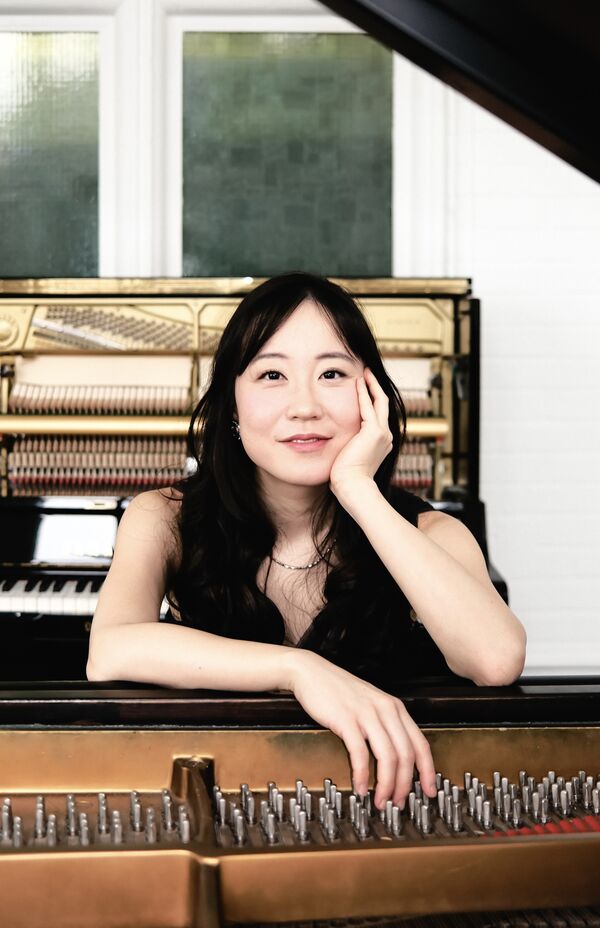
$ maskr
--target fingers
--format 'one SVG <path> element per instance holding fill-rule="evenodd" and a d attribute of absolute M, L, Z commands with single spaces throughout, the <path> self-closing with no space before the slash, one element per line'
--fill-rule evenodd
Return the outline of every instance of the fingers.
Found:
<path fill-rule="evenodd" d="M 370 772 L 369 767 L 369 752 L 365 740 L 357 726 L 341 733 L 348 751 L 352 773 L 352 780 L 353 786 L 357 794 L 363 796 L 368 792 Z"/>
<path fill-rule="evenodd" d="M 427 739 L 410 716 L 401 700 L 396 700 L 399 716 L 410 740 L 414 754 L 414 763 L 418 771 L 423 792 L 431 798 L 435 798 L 437 794 L 435 770 L 435 766 L 429 743 Z"/>
<path fill-rule="evenodd" d="M 400 740 L 399 735 L 400 726 L 397 726 L 397 730 L 390 738 L 390 732 L 375 711 L 366 718 L 362 716 L 363 730 L 377 762 L 376 775 L 375 806 L 380 809 L 384 808 L 386 802 L 395 792 L 400 758 L 398 752 L 397 745 Z M 409 750 L 408 739 L 406 740 L 402 754 Z"/>
<path fill-rule="evenodd" d="M 376 414 L 377 420 L 381 428 L 385 430 L 389 430 L 389 398 L 370 368 L 365 368 L 364 373 L 364 378 Z"/>
<path fill-rule="evenodd" d="M 366 386 L 365 378 L 359 377 L 356 382 L 360 413 L 362 421 L 378 421 L 374 406 Z"/>
<path fill-rule="evenodd" d="M 370 713 L 363 713 L 361 717 L 361 730 L 354 729 L 344 735 L 344 740 L 349 751 L 355 789 L 362 796 L 367 792 L 369 774 L 368 753 L 365 743 L 366 738 L 377 761 L 376 778 L 375 805 L 380 809 L 384 808 L 387 800 L 391 798 L 396 805 L 403 809 L 412 785 L 414 766 L 418 771 L 423 792 L 432 799 L 436 797 L 435 768 L 428 741 L 409 715 L 401 701 L 391 697 L 373 707 Z"/>

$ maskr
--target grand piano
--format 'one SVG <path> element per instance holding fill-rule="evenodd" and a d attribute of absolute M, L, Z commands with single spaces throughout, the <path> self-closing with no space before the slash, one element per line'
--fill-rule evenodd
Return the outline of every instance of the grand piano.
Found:
<path fill-rule="evenodd" d="M 136 684 L 88 684 L 80 674 L 88 619 L 110 557 L 110 532 L 127 502 L 113 487 L 87 501 L 89 517 L 107 519 L 109 548 L 83 551 L 78 565 L 33 551 L 30 539 L 20 543 L 14 527 L 56 512 L 63 516 L 86 511 L 80 497 L 7 494 L 1 508 L 4 552 L 12 535 L 23 558 L 3 556 L 6 618 L 12 630 L 3 640 L 0 692 L 0 764 L 4 794 L 0 834 L 0 891 L 2 923 L 13 928 L 134 928 L 276 924 L 448 926 L 598 925 L 600 918 L 600 678 L 523 679 L 503 689 L 480 688 L 455 678 L 403 681 L 394 690 L 429 737 L 439 775 L 438 799 L 428 808 L 416 780 L 406 813 L 387 808 L 382 816 L 352 794 L 347 756 L 338 738 L 316 726 L 285 694 L 168 691 Z M 599 127 L 588 106 L 598 74 L 600 10 L 594 3 L 506 3 L 501 6 L 458 0 L 329 0 L 328 6 L 493 112 L 596 180 L 600 180 Z M 437 502 L 472 520 L 485 546 L 485 523 L 476 488 L 476 459 L 470 468 L 449 456 L 447 483 Z M 1 423 L 7 460 L 24 428 L 22 413 L 6 410 Z M 14 302 L 43 291 L 40 282 L 3 282 L 2 293 Z M 452 447 L 459 453 L 463 433 L 474 458 L 473 393 Z M 17 622 L 33 598 L 45 629 L 39 636 Z M 438 281 L 440 298 L 469 301 L 468 284 L 460 294 Z M 22 456 L 50 453 L 33 440 L 16 451 Z M 64 305 L 64 294 L 45 292 L 45 303 Z M 114 295 L 109 283 L 98 282 L 98 296 Z M 64 603 L 49 610 L 47 598 L 57 595 Z M 471 336 L 464 355 L 472 357 L 476 340 Z M 503 579 L 494 571 L 496 584 L 508 595 Z M 93 478 L 83 467 L 80 487 Z M 98 436 L 110 427 L 99 417 Z"/>

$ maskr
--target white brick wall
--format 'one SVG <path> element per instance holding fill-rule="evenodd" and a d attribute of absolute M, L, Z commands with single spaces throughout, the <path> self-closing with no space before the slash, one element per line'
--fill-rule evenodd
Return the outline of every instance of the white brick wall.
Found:
<path fill-rule="evenodd" d="M 600 186 L 465 98 L 446 88 L 439 91 L 446 103 L 441 109 L 449 144 L 439 157 L 448 159 L 446 261 L 434 273 L 472 276 L 474 293 L 482 300 L 481 497 L 486 502 L 490 556 L 508 581 L 512 607 L 528 629 L 527 673 L 600 673 L 600 497 L 595 476 L 600 472 Z M 425 74 L 419 80 L 439 84 Z"/>

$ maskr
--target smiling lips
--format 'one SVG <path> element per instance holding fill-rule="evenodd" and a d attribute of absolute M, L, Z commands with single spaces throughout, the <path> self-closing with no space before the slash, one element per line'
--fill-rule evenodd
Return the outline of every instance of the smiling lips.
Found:
<path fill-rule="evenodd" d="M 297 434 L 283 441 L 292 449 L 296 451 L 306 452 L 320 450 L 330 438 L 316 434 L 305 434 L 303 435 Z"/>

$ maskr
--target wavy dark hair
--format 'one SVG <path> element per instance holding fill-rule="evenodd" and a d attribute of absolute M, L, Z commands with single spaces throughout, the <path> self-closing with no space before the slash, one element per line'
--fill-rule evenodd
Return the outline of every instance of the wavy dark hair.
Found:
<path fill-rule="evenodd" d="M 393 438 L 393 449 L 379 467 L 374 479 L 384 497 L 390 500 L 391 480 L 406 432 L 406 413 L 400 394 L 385 370 L 375 339 L 359 306 L 347 291 L 327 279 L 305 273 L 290 273 L 269 279 L 244 297 L 225 328 L 214 357 L 209 385 L 193 413 L 188 436 L 189 453 L 196 461 L 196 471 L 177 485 L 182 497 L 176 529 L 181 564 L 170 578 L 170 595 L 185 624 L 228 637 L 275 643 L 283 642 L 284 626 L 279 610 L 257 586 L 258 567 L 272 554 L 277 532 L 261 497 L 254 464 L 231 429 L 235 411 L 235 382 L 264 345 L 305 298 L 312 298 L 323 311 L 347 350 L 371 369 L 389 399 L 389 425 Z M 315 548 L 322 555 L 335 539 L 338 564 L 333 565 L 325 555 L 328 571 L 323 593 L 325 607 L 299 644 L 323 654 L 336 663 L 366 674 L 368 662 L 390 644 L 391 624 L 398 619 L 397 609 L 383 607 L 375 592 L 382 592 L 387 605 L 401 593 L 359 527 L 328 489 L 312 514 L 312 531 Z"/>

